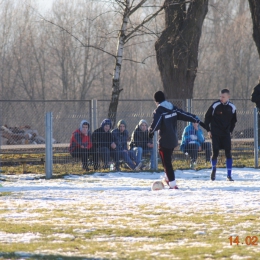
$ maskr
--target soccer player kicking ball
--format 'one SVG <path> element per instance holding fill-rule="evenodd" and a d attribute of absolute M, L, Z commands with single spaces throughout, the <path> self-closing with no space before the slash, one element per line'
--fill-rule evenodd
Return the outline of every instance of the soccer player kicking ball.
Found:
<path fill-rule="evenodd" d="M 216 177 L 216 172 L 217 158 L 219 154 L 220 148 L 225 150 L 227 173 L 227 181 L 234 181 L 231 176 L 232 172 L 232 166 L 231 143 L 231 135 L 235 127 L 236 121 L 237 123 L 236 109 L 235 105 L 229 101 L 230 94 L 228 89 L 222 89 L 220 92 L 220 99 L 212 104 L 209 108 L 205 115 L 205 120 L 204 122 L 209 136 L 212 140 L 212 146 L 213 154 L 211 160 L 212 167 L 211 180 L 214 181 Z"/>
<path fill-rule="evenodd" d="M 175 179 L 175 174 L 172 165 L 171 158 L 174 148 L 178 146 L 177 129 L 177 120 L 199 123 L 204 129 L 205 127 L 204 123 L 202 122 L 194 115 L 184 111 L 176 107 L 170 102 L 166 101 L 163 91 L 157 91 L 154 95 L 154 99 L 157 107 L 153 114 L 153 121 L 149 129 L 149 137 L 152 138 L 155 131 L 159 130 L 159 152 L 162 162 L 166 176 L 165 175 L 165 180 L 170 187 L 170 189 L 178 189 Z"/>

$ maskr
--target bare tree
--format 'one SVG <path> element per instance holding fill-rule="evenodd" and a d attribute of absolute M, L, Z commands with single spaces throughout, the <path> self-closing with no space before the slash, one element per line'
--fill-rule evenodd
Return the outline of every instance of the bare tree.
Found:
<path fill-rule="evenodd" d="M 187 2 L 183 0 L 174 1 L 170 0 L 165 0 L 165 29 L 155 45 L 158 66 L 160 71 L 164 89 L 169 99 L 170 98 L 192 98 L 194 83 L 198 67 L 198 52 L 199 44 L 203 22 L 208 10 L 208 0 L 199 0 Z"/>
<path fill-rule="evenodd" d="M 145 4 L 148 0 L 140 0 L 135 6 L 135 1 L 125 0 L 124 1 L 116 0 L 116 1 L 123 11 L 122 16 L 122 22 L 118 37 L 117 48 L 115 57 L 116 59 L 113 75 L 112 88 L 112 92 L 111 99 L 109 107 L 108 116 L 111 120 L 114 127 L 115 123 L 120 92 L 123 90 L 120 86 L 120 77 L 123 58 L 124 47 L 125 43 L 129 41 L 132 38 L 137 36 L 137 32 L 143 34 L 145 29 L 145 24 L 155 17 L 162 11 L 164 7 L 160 6 L 158 10 L 151 14 L 147 16 L 138 24 L 134 26 L 128 26 L 129 20 L 131 16 Z"/>
<path fill-rule="evenodd" d="M 75 99 L 83 100 L 90 97 L 90 89 L 99 86 L 101 87 L 101 77 L 104 70 L 103 67 L 107 67 L 112 58 L 105 56 L 104 52 L 98 51 L 107 48 L 108 42 L 100 37 L 100 30 L 106 30 L 106 22 L 101 19 L 96 19 L 94 23 L 90 17 L 102 10 L 99 6 L 89 3 L 80 2 L 77 4 L 73 2 L 64 3 L 64 1 L 56 1 L 53 7 L 53 12 L 49 17 L 42 19 L 42 24 L 50 36 L 48 42 L 50 57 L 50 62 L 53 67 L 52 72 L 52 78 L 56 78 L 55 91 L 56 98 L 69 99 Z M 72 35 L 79 35 L 82 37 L 76 41 Z M 96 93 L 101 91 L 95 88 Z M 95 48 L 88 47 L 93 45 Z"/>
<path fill-rule="evenodd" d="M 11 99 L 11 92 L 14 96 L 14 88 L 13 79 L 11 75 L 12 73 L 13 61 L 10 57 L 10 45 L 12 45 L 12 33 L 13 21 L 8 17 L 12 17 L 14 12 L 14 8 L 13 3 L 9 1 L 4 3 L 3 0 L 0 4 L 0 19 L 1 23 L 0 28 L 0 56 L 1 60 L 0 65 L 0 86 L 1 90 L 0 93 L 1 99 Z"/>
<path fill-rule="evenodd" d="M 199 54 L 199 67 L 194 87 L 193 98 L 214 98 L 218 95 L 218 91 L 223 88 L 229 88 L 232 93 L 232 98 L 239 98 L 244 100 L 244 109 L 251 105 L 248 99 L 259 73 L 260 63 L 255 45 L 251 35 L 252 33 L 249 6 L 244 0 L 232 0 L 228 2 L 222 2 L 215 0 L 210 7 L 203 26 L 203 31 L 200 43 Z"/>
<path fill-rule="evenodd" d="M 109 32 L 105 35 L 103 34 L 100 39 L 109 41 L 114 32 L 118 32 L 116 54 L 113 54 L 113 51 L 109 51 L 105 47 L 89 41 L 90 36 L 86 37 L 78 32 L 73 32 L 72 23 L 72 19 L 74 23 L 79 24 L 84 20 L 96 20 L 110 11 L 108 10 L 103 13 L 101 11 L 95 18 L 89 19 L 86 18 L 77 23 L 76 23 L 74 15 L 74 20 L 68 13 L 75 2 L 67 3 L 68 12 L 61 12 L 60 17 L 57 22 L 53 19 L 48 19 L 41 16 L 44 21 L 54 25 L 64 33 L 67 34 L 63 39 L 60 45 L 62 48 L 62 55 L 59 55 L 61 71 L 61 78 L 63 86 L 63 97 L 68 98 L 67 94 L 69 83 L 68 73 L 69 67 L 67 63 L 70 59 L 67 50 L 67 46 L 71 44 L 72 37 L 85 48 L 92 48 L 103 52 L 115 58 L 115 63 L 113 75 L 111 100 L 108 111 L 108 116 L 112 121 L 113 127 L 116 120 L 116 115 L 120 92 L 123 90 L 120 86 L 120 78 L 123 59 L 126 60 L 144 64 L 145 59 L 134 60 L 127 58 L 123 58 L 124 45 L 135 37 L 145 34 L 155 34 L 152 30 L 146 26 L 148 23 L 162 11 L 164 7 L 155 1 L 141 0 L 115 0 L 112 3 L 116 8 L 112 11 L 121 16 L 116 21 L 118 26 L 118 21 L 122 21 L 120 30 L 112 28 L 112 32 Z M 130 19 L 141 10 L 142 9 L 142 15 L 145 14 L 144 9 L 152 10 L 138 23 L 135 23 L 134 19 Z M 63 1 L 55 4 L 61 9 L 65 6 Z M 148 1 L 150 5 L 145 5 Z M 58 14 L 56 10 L 55 14 Z M 97 3 L 95 3 L 96 7 Z"/>

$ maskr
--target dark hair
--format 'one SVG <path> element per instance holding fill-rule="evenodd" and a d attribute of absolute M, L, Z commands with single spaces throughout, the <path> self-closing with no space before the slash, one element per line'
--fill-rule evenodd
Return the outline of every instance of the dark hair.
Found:
<path fill-rule="evenodd" d="M 219 92 L 222 94 L 226 93 L 229 94 L 229 92 L 230 94 L 229 89 L 223 89 Z"/>
<path fill-rule="evenodd" d="M 162 91 L 158 91 L 154 93 L 154 100 L 159 103 L 163 103 L 161 102 L 165 101 L 165 96 L 163 92 Z"/>

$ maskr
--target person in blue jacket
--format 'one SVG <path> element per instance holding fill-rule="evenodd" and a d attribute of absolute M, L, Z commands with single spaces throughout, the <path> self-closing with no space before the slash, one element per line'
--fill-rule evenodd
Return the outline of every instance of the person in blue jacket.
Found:
<path fill-rule="evenodd" d="M 188 126 L 186 126 L 183 132 L 182 137 L 182 141 L 180 146 L 180 150 L 185 153 L 189 154 L 191 161 L 190 167 L 193 168 L 195 167 L 198 155 L 198 152 L 205 150 L 206 162 L 210 162 L 211 150 L 211 143 L 209 142 L 205 142 L 205 140 L 203 132 L 198 123 L 194 122 L 194 123 L 190 122 Z"/>
<path fill-rule="evenodd" d="M 126 122 L 123 120 L 119 120 L 117 124 L 117 128 L 112 131 L 112 133 L 115 139 L 115 142 L 117 147 L 117 151 L 119 154 L 119 158 L 122 158 L 129 168 L 135 171 L 139 171 L 142 165 L 142 161 L 138 161 L 136 154 L 133 150 L 129 150 L 128 147 L 127 143 L 129 138 L 129 134 L 127 129 L 126 128 Z"/>

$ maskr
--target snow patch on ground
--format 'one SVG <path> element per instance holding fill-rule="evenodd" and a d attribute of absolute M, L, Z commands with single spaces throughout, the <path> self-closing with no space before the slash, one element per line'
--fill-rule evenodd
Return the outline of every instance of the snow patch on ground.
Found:
<path fill-rule="evenodd" d="M 172 213 L 180 217 L 180 221 L 176 221 L 171 225 L 157 225 L 161 231 L 168 230 L 177 230 L 184 227 L 194 230 L 194 235 L 203 236 L 220 228 L 214 223 L 207 231 L 204 223 L 196 224 L 189 222 L 182 223 L 181 217 L 190 216 L 199 213 L 208 216 L 216 213 L 225 215 L 231 213 L 236 218 L 249 215 L 260 215 L 260 179 L 259 170 L 248 168 L 239 169 L 235 168 L 233 172 L 234 183 L 226 181 L 226 169 L 218 169 L 215 182 L 210 181 L 210 169 L 196 171 L 190 170 L 176 171 L 176 179 L 180 190 L 170 190 L 166 188 L 159 191 L 151 191 L 150 188 L 153 181 L 162 179 L 164 174 L 146 172 L 134 173 L 110 172 L 106 174 L 96 173 L 92 175 L 79 176 L 70 174 L 61 179 L 44 180 L 33 174 L 7 176 L 1 174 L 1 180 L 0 192 L 7 192 L 6 196 L 1 196 L 0 210 L 2 210 L 1 217 L 7 221 L 22 221 L 22 223 L 33 223 L 42 222 L 41 210 L 49 212 L 59 210 L 65 213 L 76 214 L 83 217 L 79 220 L 80 228 L 73 228 L 73 232 L 80 236 L 93 232 L 97 229 L 103 227 L 122 229 L 128 226 L 131 227 L 131 219 L 133 214 L 139 213 L 149 219 L 149 223 L 157 224 L 156 214 Z M 145 241 L 150 242 L 158 242 L 156 249 L 165 249 L 185 245 L 189 247 L 211 247 L 209 243 L 198 243 L 192 242 L 187 239 L 183 239 L 176 242 L 160 244 L 160 239 L 147 237 L 98 236 L 91 239 L 98 242 L 107 241 L 111 243 L 121 241 L 125 243 L 132 243 Z M 28 243 L 41 239 L 41 235 L 32 233 L 14 234 L 0 232 L 0 243 Z M 62 243 L 63 239 L 75 239 L 74 235 L 60 233 L 59 226 L 69 220 L 64 217 L 58 217 L 51 220 L 51 223 L 55 225 L 57 232 L 50 236 L 54 243 Z M 236 228 L 245 229 L 255 224 L 248 221 L 237 225 L 230 230 L 223 230 L 221 236 L 227 240 L 229 236 L 247 236 L 242 232 L 236 233 Z M 95 226 L 90 222 L 86 223 L 84 217 L 89 215 L 88 208 L 95 211 Z M 141 230 L 151 229 L 148 224 L 137 220 L 134 225 L 139 225 Z M 249 259 L 234 254 L 231 259 Z M 226 242 L 223 246 L 223 250 L 233 247 Z M 124 220 L 124 224 L 117 224 L 117 219 Z M 16 253 L 24 257 L 31 255 L 21 255 L 22 251 Z M 108 223 L 114 219 L 115 224 Z M 259 251 L 259 247 L 251 249 Z M 68 222 L 67 226 L 74 225 Z M 147 245 L 147 250 L 152 249 Z M 44 250 L 38 252 L 44 253 Z M 66 255 L 70 255 L 69 251 Z"/>
<path fill-rule="evenodd" d="M 33 240 L 39 240 L 37 239 L 41 238 L 40 234 L 29 233 L 15 234 L 14 234 L 3 232 L 0 231 L 0 243 L 29 243 Z"/>

